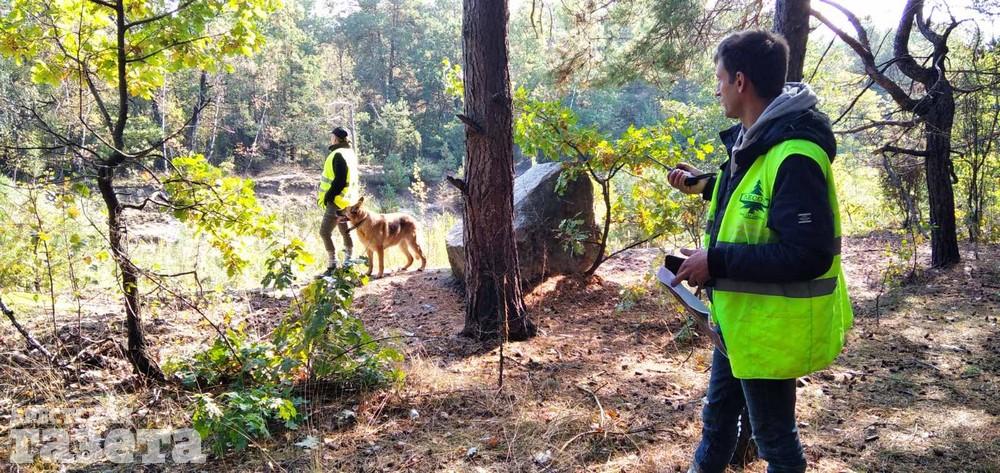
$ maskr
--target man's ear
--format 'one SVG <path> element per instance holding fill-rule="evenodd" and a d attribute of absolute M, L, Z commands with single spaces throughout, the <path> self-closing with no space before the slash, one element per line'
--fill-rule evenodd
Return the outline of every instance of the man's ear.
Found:
<path fill-rule="evenodd" d="M 734 80 L 733 81 L 736 88 L 738 92 L 742 93 L 746 88 L 747 83 L 745 74 L 742 72 L 736 72 L 734 76 Z"/>

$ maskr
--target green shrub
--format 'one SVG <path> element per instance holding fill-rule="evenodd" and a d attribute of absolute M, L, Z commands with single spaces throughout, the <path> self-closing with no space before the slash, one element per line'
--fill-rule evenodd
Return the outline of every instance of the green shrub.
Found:
<path fill-rule="evenodd" d="M 355 288 L 367 282 L 351 265 L 338 270 L 330 277 L 317 280 L 305 287 L 269 340 L 251 340 L 242 326 L 230 329 L 209 348 L 186 361 L 171 360 L 163 369 L 189 387 L 211 388 L 218 393 L 196 394 L 192 417 L 196 429 L 219 455 L 229 449 L 242 450 L 252 439 L 269 437 L 274 425 L 295 429 L 305 416 L 299 409 L 305 401 L 293 397 L 294 387 L 301 382 L 318 381 L 350 389 L 364 389 L 402 381 L 403 373 L 396 367 L 403 357 L 397 350 L 383 346 L 366 331 L 361 321 L 350 313 Z"/>
<path fill-rule="evenodd" d="M 263 386 L 251 389 L 225 392 L 217 396 L 210 394 L 199 394 L 195 396 L 196 402 L 192 419 L 195 429 L 201 436 L 203 440 L 208 442 L 215 453 L 220 455 L 229 449 L 240 450 L 246 448 L 253 439 L 270 437 L 270 425 L 277 420 L 282 422 L 285 428 L 296 429 L 303 416 L 296 408 L 304 402 L 301 398 L 289 399 L 290 389 L 279 389 L 274 386 Z"/>
<path fill-rule="evenodd" d="M 385 175 L 385 184 L 392 187 L 396 191 L 407 189 L 410 185 L 410 177 L 412 173 L 412 167 L 406 164 L 400 155 L 396 154 L 389 154 L 384 161 L 383 168 Z"/>

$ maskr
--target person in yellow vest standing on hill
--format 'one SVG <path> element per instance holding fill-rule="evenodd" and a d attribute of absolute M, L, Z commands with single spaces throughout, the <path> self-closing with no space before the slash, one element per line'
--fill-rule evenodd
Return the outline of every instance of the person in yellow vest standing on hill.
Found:
<path fill-rule="evenodd" d="M 329 152 L 323 167 L 318 195 L 318 204 L 325 210 L 320 229 L 320 234 L 328 255 L 328 268 L 319 276 L 329 276 L 336 270 L 338 263 L 335 246 L 332 237 L 333 227 L 337 226 L 344 240 L 345 261 L 351 258 L 353 249 L 353 242 L 350 236 L 348 223 L 342 211 L 357 201 L 359 188 L 356 156 L 351 146 L 348 131 L 340 126 L 333 128 Z"/>
<path fill-rule="evenodd" d="M 684 181 L 702 172 L 684 163 L 668 176 L 671 185 L 688 194 L 701 194 L 710 204 L 703 250 L 681 250 L 688 258 L 680 267 L 673 284 L 683 281 L 708 289 L 712 316 L 724 342 L 726 354 L 716 348 L 702 418 L 702 439 L 694 455 L 690 473 L 722 473 L 737 447 L 738 418 L 746 405 L 755 441 L 769 473 L 802 473 L 807 467 L 795 420 L 796 378 L 828 367 L 841 351 L 854 318 L 841 266 L 841 227 L 832 165 L 836 152 L 836 142 L 828 117 L 817 109 L 818 98 L 805 83 L 785 83 L 789 49 L 783 37 L 768 31 L 742 31 L 724 38 L 715 52 L 717 85 L 716 94 L 726 116 L 741 122 L 719 134 L 729 156 L 715 177 L 690 185 Z"/>

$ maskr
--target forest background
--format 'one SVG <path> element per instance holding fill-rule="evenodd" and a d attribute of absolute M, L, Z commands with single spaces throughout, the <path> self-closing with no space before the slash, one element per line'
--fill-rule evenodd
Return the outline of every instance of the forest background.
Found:
<path fill-rule="evenodd" d="M 0 298 L 12 312 L 3 342 L 12 369 L 0 409 L 16 409 L 24 398 L 52 404 L 95 379 L 115 387 L 135 410 L 152 397 L 140 378 L 182 379 L 198 393 L 179 390 L 165 415 L 192 422 L 221 456 L 318 418 L 316 393 L 303 395 L 301 380 L 334 379 L 337 393 L 420 380 L 430 372 L 395 327 L 373 335 L 351 315 L 362 278 L 347 269 L 342 291 L 325 292 L 309 280 L 324 262 L 314 193 L 334 125 L 351 129 L 371 207 L 382 212 L 407 211 L 418 216 L 433 277 L 447 277 L 446 233 L 461 219 L 461 195 L 445 178 L 464 176 L 466 125 L 455 117 L 463 110 L 461 0 L 366 0 L 332 3 L 308 0 L 268 0 L 152 2 L 74 0 L 17 2 L 0 1 L 0 222 Z M 996 245 L 1000 239 L 1000 80 L 993 23 L 1000 9 L 996 2 L 887 2 L 868 11 L 861 2 L 844 2 L 854 21 L 826 2 L 814 1 L 812 7 L 835 26 L 869 45 L 870 61 L 819 20 L 812 17 L 802 71 L 834 123 L 839 146 L 835 169 L 845 235 L 856 240 L 875 310 L 858 302 L 859 313 L 880 316 L 889 294 L 951 268 L 972 278 L 979 267 L 994 268 L 979 289 L 995 295 Z M 732 125 L 717 105 L 712 50 L 725 33 L 746 28 L 773 28 L 774 3 L 750 0 L 521 1 L 511 2 L 508 40 L 514 107 L 515 168 L 520 172 L 537 162 L 562 161 L 569 167 L 593 164 L 597 218 L 608 225 L 607 250 L 629 261 L 630 252 L 698 246 L 705 204 L 682 196 L 666 184 L 667 167 L 683 160 L 710 171 L 725 159 L 716 132 Z M 895 41 L 905 6 L 925 3 L 906 45 L 921 68 L 939 59 L 934 39 L 944 38 L 954 111 L 946 162 L 962 262 L 929 255 L 938 236 L 923 149 L 930 120 L 916 104 L 901 105 L 892 88 L 872 78 L 871 65 L 906 93 L 920 97 L 927 87 L 904 70 Z M 647 276 L 614 286 L 613 312 L 639 310 L 657 291 Z M 114 6 L 137 23 L 116 25 L 131 46 L 114 62 Z M 565 221 L 559 237 L 570 247 L 582 244 L 573 221 Z M 309 322 L 330 319 L 332 313 L 346 321 L 327 333 Z M 606 441 L 589 447 L 630 452 L 630 446 Z M 958 375 L 992 373 L 980 363 Z M 549 446 L 576 438 L 564 431 Z M 103 398 L 84 390 L 85 405 Z M 27 338 L 31 358 L 17 353 Z M 646 275 L 646 260 L 630 270 Z M 108 220 L 128 223 L 109 232 Z M 387 267 L 403 260 L 390 252 Z M 145 340 L 143 316 L 153 328 Z M 100 355 L 117 346 L 121 356 Z M 601 408 L 600 423 L 613 422 Z"/>

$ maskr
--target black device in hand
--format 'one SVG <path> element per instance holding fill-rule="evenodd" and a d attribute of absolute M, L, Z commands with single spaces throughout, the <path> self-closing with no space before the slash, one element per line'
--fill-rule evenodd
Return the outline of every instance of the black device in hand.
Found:
<path fill-rule="evenodd" d="M 686 259 L 673 255 L 666 255 L 664 263 L 664 266 L 669 270 L 676 275 L 679 271 L 680 267 Z"/>
<path fill-rule="evenodd" d="M 715 176 L 715 173 L 706 173 L 694 176 L 685 178 L 684 185 L 690 187 L 696 185 L 700 180 L 708 178 Z"/>

